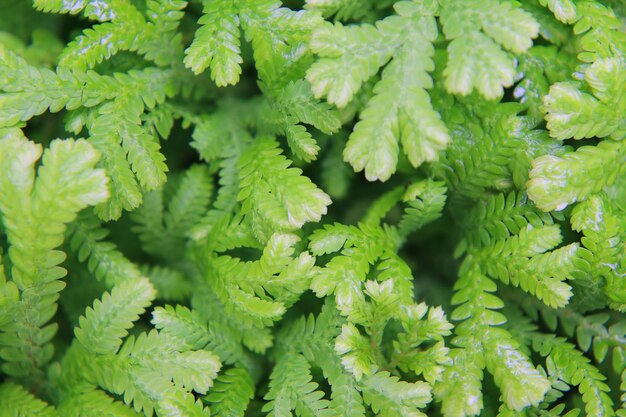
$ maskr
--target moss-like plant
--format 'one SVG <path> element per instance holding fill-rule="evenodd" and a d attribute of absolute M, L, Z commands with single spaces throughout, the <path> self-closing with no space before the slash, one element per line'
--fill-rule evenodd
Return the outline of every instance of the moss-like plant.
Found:
<path fill-rule="evenodd" d="M 191 416 L 360 417 L 373 416 L 626 417 L 626 8 L 623 1 L 561 0 L 293 0 L 21 0 L 0 0 L 0 417 Z"/>

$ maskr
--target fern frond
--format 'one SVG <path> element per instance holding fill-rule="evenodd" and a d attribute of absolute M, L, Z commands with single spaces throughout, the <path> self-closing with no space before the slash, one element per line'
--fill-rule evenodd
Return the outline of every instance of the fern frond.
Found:
<path fill-rule="evenodd" d="M 0 343 L 5 347 L 0 354 L 4 358 L 3 370 L 12 376 L 21 377 L 30 382 L 39 375 L 39 367 L 49 361 L 54 351 L 50 341 L 56 332 L 57 324 L 46 324 L 55 313 L 58 294 L 65 285 L 58 280 L 66 275 L 66 270 L 58 266 L 65 258 L 65 253 L 56 249 L 63 241 L 66 224 L 74 220 L 80 210 L 103 201 L 108 197 L 107 179 L 103 171 L 95 168 L 99 155 L 85 140 L 54 140 L 43 154 L 42 163 L 35 176 L 35 164 L 42 154 L 42 147 L 25 139 L 20 131 L 8 131 L 0 141 L 0 166 L 3 172 L 12 173 L 0 179 L 0 209 L 5 230 L 10 245 L 9 256 L 12 262 L 11 273 L 12 284 L 3 283 L 3 292 L 11 300 L 10 307 L 11 320 L 1 327 L 3 339 Z M 19 289 L 19 302 L 14 296 Z"/>
<path fill-rule="evenodd" d="M 196 400 L 192 395 L 183 392 L 179 392 L 169 396 L 158 404 L 157 409 L 159 416 L 174 417 L 182 415 L 193 417 L 208 417 L 211 415 L 209 410 L 203 407 L 201 400 Z"/>
<path fill-rule="evenodd" d="M 168 338 L 154 330 L 148 333 L 141 333 L 137 337 L 131 336 L 126 340 L 119 352 L 92 356 L 93 366 L 91 372 L 92 378 L 101 388 L 118 395 L 122 395 L 125 403 L 132 404 L 136 411 L 143 411 L 148 417 L 156 410 L 159 415 L 189 415 L 197 416 L 208 415 L 200 401 L 196 401 L 194 397 L 189 391 L 193 390 L 201 394 L 206 393 L 216 376 L 221 364 L 215 355 L 206 350 L 180 350 L 170 344 Z"/>
<path fill-rule="evenodd" d="M 44 12 L 51 13 L 75 14 L 82 13 L 87 17 L 101 21 L 111 20 L 115 14 L 113 5 L 109 3 L 105 3 L 103 4 L 97 0 L 74 0 L 70 1 L 58 0 L 34 0 L 33 3 L 35 8 Z"/>
<path fill-rule="evenodd" d="M 440 182 L 427 180 L 413 184 L 407 189 L 403 198 L 406 205 L 403 215 L 398 226 L 399 232 L 402 236 L 407 236 L 416 231 L 440 217 L 446 202 L 446 187 Z"/>
<path fill-rule="evenodd" d="M 66 107 L 70 110 L 81 106 L 92 107 L 114 96 L 116 91 L 115 81 L 110 77 L 101 77 L 91 74 L 80 76 L 61 70 L 55 72 L 48 69 L 41 69 L 31 66 L 22 58 L 17 55 L 0 43 L 0 100 L 2 111 L 0 115 L 0 126 L 10 126 L 19 121 L 25 121 L 48 110 L 57 112 Z"/>
<path fill-rule="evenodd" d="M 512 103 L 500 104 L 495 112 L 489 118 L 481 119 L 476 117 L 475 113 L 480 113 L 484 110 L 479 106 L 471 110 L 467 108 L 459 111 L 456 115 L 451 117 L 464 119 L 462 125 L 458 125 L 453 131 L 453 140 L 449 148 L 440 160 L 435 163 L 433 172 L 437 177 L 445 180 L 450 190 L 451 196 L 458 203 L 465 205 L 480 198 L 488 190 L 505 190 L 511 186 L 511 171 L 510 164 L 516 152 L 523 144 L 523 137 L 528 133 L 523 119 L 517 116 L 520 109 L 517 104 Z"/>
<path fill-rule="evenodd" d="M 227 370 L 223 373 L 215 380 L 215 384 L 208 395 L 203 399 L 210 404 L 213 415 L 220 417 L 243 417 L 250 401 L 254 395 L 254 385 L 247 371 L 243 368 L 234 367 Z"/>
<path fill-rule="evenodd" d="M 578 274 L 577 278 L 583 288 L 593 286 L 601 288 L 607 298 L 613 302 L 619 311 L 619 306 L 626 303 L 626 291 L 623 285 L 623 267 L 621 263 L 625 249 L 625 239 L 619 225 L 619 210 L 613 211 L 610 204 L 604 196 L 591 196 L 589 199 L 577 205 L 572 212 L 571 221 L 573 230 L 582 232 L 584 236 L 581 240 L 583 247 L 577 267 L 581 270 L 582 274 Z M 602 223 L 597 220 L 603 218 Z"/>
<path fill-rule="evenodd" d="M 540 209 L 547 211 L 554 210 L 561 211 L 570 204 L 579 201 L 585 200 L 590 194 L 601 191 L 605 186 L 612 184 L 620 173 L 626 156 L 626 148 L 623 141 L 615 141 L 608 139 L 601 142 L 596 146 L 582 146 L 573 152 L 569 152 L 561 156 L 541 156 L 534 161 L 528 184 L 528 195 Z M 585 171 L 580 170 L 585 166 Z"/>
<path fill-rule="evenodd" d="M 372 25 L 352 26 L 345 26 L 337 22 L 333 25 L 325 24 L 314 32 L 311 41 L 311 46 L 314 52 L 321 57 L 307 72 L 307 80 L 311 83 L 313 91 L 316 97 L 326 96 L 329 103 L 334 104 L 341 108 L 346 106 L 361 87 L 363 83 L 376 74 L 379 68 L 387 62 L 391 57 L 395 48 L 392 39 L 386 39 L 380 31 Z"/>
<path fill-rule="evenodd" d="M 242 156 L 239 162 L 240 178 L 240 191 L 237 199 L 242 201 L 242 213 L 260 217 L 257 222 L 267 222 L 272 225 L 278 230 L 290 231 L 301 227 L 305 222 L 318 221 L 327 211 L 327 207 L 331 202 L 329 197 L 312 183 L 309 179 L 301 174 L 301 170 L 297 168 L 289 168 L 291 162 L 281 155 L 281 151 L 278 147 L 278 143 L 270 138 L 264 137 L 258 139 Z"/>
<path fill-rule="evenodd" d="M 528 13 L 510 3 L 496 0 L 474 0 L 470 1 L 449 0 L 442 2 L 441 19 L 445 36 L 451 41 L 448 47 L 448 62 L 444 71 L 445 84 L 448 91 L 467 96 L 474 88 L 487 99 L 495 99 L 502 96 L 504 87 L 508 87 L 513 84 L 515 72 L 515 61 L 502 47 L 517 54 L 523 53 L 532 46 L 532 39 L 538 35 L 539 25 Z"/>
<path fill-rule="evenodd" d="M 194 165 L 185 171 L 171 196 L 164 195 L 169 188 L 152 191 L 144 196 L 144 204 L 132 213 L 131 217 L 137 225 L 132 229 L 137 232 L 146 252 L 161 259 L 174 260 L 180 261 L 183 257 L 182 253 L 189 235 L 194 227 L 206 214 L 212 196 L 213 186 L 211 175 L 208 169 L 200 165 Z M 165 200 L 169 200 L 166 205 Z"/>
<path fill-rule="evenodd" d="M 2 407 L 0 410 L 0 417 L 27 417 L 31 416 L 52 417 L 56 417 L 59 415 L 53 407 L 40 400 L 19 385 L 9 382 L 4 382 L 0 387 L 0 398 L 2 398 Z"/>
<path fill-rule="evenodd" d="M 626 137 L 626 126 L 621 115 L 626 111 L 623 86 L 626 82 L 626 63 L 623 57 L 616 57 L 597 60 L 587 68 L 584 74 L 585 88 L 572 82 L 557 83 L 551 86 L 549 93 L 543 99 L 546 116 L 547 126 L 551 136 L 560 140 L 572 137 L 576 139 L 611 136 L 618 140 Z"/>
<path fill-rule="evenodd" d="M 92 308 L 87 309 L 84 316 L 79 319 L 79 326 L 75 330 L 76 339 L 89 351 L 100 354 L 115 353 L 122 343 L 122 339 L 128 334 L 128 330 L 150 304 L 156 295 L 154 289 L 146 278 L 135 280 L 129 280 L 115 286 L 111 292 L 103 295 L 102 300 L 96 300 Z"/>
<path fill-rule="evenodd" d="M 462 349 L 453 352 L 453 365 L 444 371 L 443 380 L 436 388 L 436 393 L 443 401 L 443 409 L 447 416 L 471 416 L 478 415 L 483 407 L 480 386 L 483 375 L 482 370 L 486 367 L 493 376 L 496 383 L 503 395 L 503 401 L 510 409 L 519 411 L 530 405 L 537 405 L 544 397 L 550 386 L 549 381 L 534 368 L 526 355 L 519 350 L 519 343 L 514 340 L 509 332 L 496 326 L 506 322 L 506 316 L 493 310 L 501 308 L 503 304 L 499 298 L 490 293 L 496 290 L 495 283 L 482 275 L 479 270 L 466 259 L 460 278 L 456 285 L 457 290 L 452 302 L 459 305 L 452 314 L 452 320 L 465 320 L 456 326 L 454 343 Z"/>
<path fill-rule="evenodd" d="M 261 79 L 266 82 L 272 84 L 289 75 L 289 69 L 298 74 L 299 61 L 305 58 L 308 38 L 312 29 L 321 23 L 318 15 L 304 11 L 295 12 L 285 7 L 280 7 L 280 2 L 273 0 L 250 1 L 246 0 L 235 2 L 230 0 L 204 1 L 204 13 L 199 22 L 201 26 L 190 47 L 186 50 L 185 65 L 197 74 L 210 67 L 212 78 L 219 87 L 238 83 L 243 61 L 240 46 L 240 26 L 253 48 L 256 67 Z M 301 77 L 290 76 L 288 82 Z"/>
<path fill-rule="evenodd" d="M 554 221 L 550 215 L 539 210 L 530 203 L 527 196 L 522 193 L 513 193 L 508 194 L 500 193 L 478 202 L 468 214 L 464 222 L 466 228 L 465 241 L 459 245 L 468 245 L 475 248 L 493 245 L 498 240 L 502 240 L 518 233 L 529 224 L 535 228 L 553 224 Z"/>
<path fill-rule="evenodd" d="M 186 56 L 183 63 L 195 73 L 199 74 L 209 67 L 211 68 L 211 75 L 217 86 L 224 86 L 237 83 L 242 70 L 240 66 L 243 62 L 240 49 L 240 41 L 239 18 L 235 2 L 231 0 L 221 0 L 217 1 L 203 1 L 203 15 L 198 22 L 201 26 L 197 32 L 191 45 L 185 52 Z"/>
<path fill-rule="evenodd" d="M 357 172 L 364 170 L 367 179 L 371 181 L 388 179 L 396 170 L 399 141 L 413 166 L 418 166 L 425 161 L 433 161 L 450 140 L 448 132 L 439 115 L 433 108 L 426 90 L 433 86 L 429 73 L 435 68 L 432 59 L 434 50 L 431 44 L 438 35 L 434 18 L 426 11 L 421 10 L 417 6 L 417 10 L 399 9 L 406 12 L 406 16 L 393 16 L 379 22 L 376 26 L 344 27 L 338 23 L 334 26 L 323 26 L 314 33 L 312 44 L 314 51 L 323 58 L 314 64 L 307 73 L 307 79 L 311 82 L 315 96 L 327 95 L 328 101 L 343 108 L 367 79 L 371 77 L 391 58 L 374 90 L 374 94 L 363 111 L 344 151 L 344 159 L 352 165 Z M 397 36 L 399 26 L 411 36 L 404 39 Z"/>
<path fill-rule="evenodd" d="M 138 267 L 126 258 L 116 247 L 113 243 L 102 240 L 110 233 L 102 227 L 98 218 L 89 214 L 79 215 L 77 220 L 71 224 L 68 233 L 71 237 L 70 242 L 71 249 L 77 253 L 78 260 L 82 262 L 87 262 L 88 267 L 98 280 L 102 280 L 109 289 L 120 282 L 127 280 L 139 279 L 142 275 Z"/>
<path fill-rule="evenodd" d="M 170 338 L 174 344 L 182 349 L 200 349 L 206 346 L 209 342 L 209 332 L 205 322 L 204 324 L 199 316 L 185 307 L 180 305 L 175 308 L 166 304 L 165 308 L 158 307 L 154 309 L 152 322 L 160 332 Z"/>
<path fill-rule="evenodd" d="M 505 283 L 511 283 L 534 295 L 548 305 L 552 307 L 562 307 L 566 305 L 572 295 L 571 287 L 562 281 L 573 278 L 578 269 L 576 264 L 579 245 L 574 243 L 560 248 L 549 251 L 561 242 L 562 238 L 560 231 L 557 226 L 553 225 L 535 229 L 530 227 L 520 230 L 520 233 L 504 241 L 499 241 L 490 249 L 485 250 L 477 257 L 486 256 L 481 261 L 487 274 L 501 279 Z"/>
<path fill-rule="evenodd" d="M 218 355 L 223 363 L 243 367 L 252 375 L 256 375 L 259 371 L 257 362 L 250 352 L 264 353 L 273 343 L 273 336 L 268 329 L 251 328 L 243 324 L 234 317 L 229 315 L 227 308 L 223 305 L 218 297 L 209 290 L 205 290 L 197 293 L 192 299 L 192 307 L 208 325 L 208 331 L 209 349 Z M 193 332 L 200 331 L 200 327 L 193 326 Z"/>
<path fill-rule="evenodd" d="M 318 385 L 312 381 L 309 365 L 304 357 L 300 355 L 287 355 L 275 366 L 270 379 L 270 388 L 265 397 L 268 402 L 263 409 L 269 416 L 286 417 L 291 415 L 291 410 L 295 410 L 296 414 L 301 417 L 316 416 L 321 416 L 328 405 L 328 401 L 323 399 L 323 392 L 317 390 Z"/>
<path fill-rule="evenodd" d="M 564 381 L 572 385 L 578 385 L 584 403 L 587 415 L 602 416 L 614 416 L 613 403 L 608 394 L 609 387 L 603 382 L 605 378 L 596 367 L 590 364 L 588 359 L 571 344 L 560 338 L 543 335 L 538 335 L 533 338 L 533 346 L 544 356 L 548 356 Z"/>
<path fill-rule="evenodd" d="M 59 67 L 68 69 L 82 71 L 93 68 L 98 64 L 121 51 L 130 51 L 137 52 L 160 66 L 171 65 L 173 61 L 182 58 L 182 45 L 178 36 L 173 36 L 171 32 L 177 28 L 177 18 L 181 18 L 182 14 L 178 11 L 186 6 L 186 2 L 171 3 L 164 8 L 153 1 L 149 3 L 148 14 L 151 19 L 147 20 L 141 10 L 131 3 L 116 1 L 102 7 L 97 2 L 93 2 L 91 10 L 98 9 L 101 13 L 106 13 L 105 22 L 86 29 L 65 48 L 60 58 Z M 161 17 L 165 24 L 158 27 L 152 21 L 156 17 Z M 159 16 L 162 12 L 168 17 Z M 90 11 L 85 9 L 86 14 Z"/>
<path fill-rule="evenodd" d="M 426 383 L 420 381 L 412 383 L 402 381 L 386 372 L 378 372 L 364 380 L 363 393 L 363 398 L 365 402 L 371 406 L 373 412 L 383 417 L 401 416 L 423 416 L 423 414 L 415 409 L 423 407 L 431 401 L 431 397 L 430 386 Z"/>
<path fill-rule="evenodd" d="M 539 2 L 542 6 L 547 7 L 552 11 L 557 19 L 562 22 L 567 23 L 571 23 L 575 21 L 577 16 L 577 11 L 576 4 L 571 0 L 539 0 Z"/>
<path fill-rule="evenodd" d="M 626 38 L 621 21 L 612 9 L 603 4 L 593 1 L 577 2 L 578 20 L 574 26 L 574 33 L 578 34 L 582 34 L 581 44 L 582 50 L 578 55 L 579 60 L 588 63 L 604 58 L 611 58 L 617 56 L 623 57 L 626 50 Z"/>
<path fill-rule="evenodd" d="M 345 20 L 358 19 L 364 17 L 370 10 L 373 5 L 371 1 L 347 0 L 306 0 L 305 7 L 306 9 L 321 12 L 324 17 L 334 16 L 338 20 Z"/>
<path fill-rule="evenodd" d="M 130 407 L 118 401 L 114 400 L 104 392 L 91 386 L 89 388 L 76 392 L 68 399 L 64 399 L 59 408 L 63 416 L 72 417 L 85 417 L 95 415 L 106 417 L 138 417 L 143 416 Z"/>

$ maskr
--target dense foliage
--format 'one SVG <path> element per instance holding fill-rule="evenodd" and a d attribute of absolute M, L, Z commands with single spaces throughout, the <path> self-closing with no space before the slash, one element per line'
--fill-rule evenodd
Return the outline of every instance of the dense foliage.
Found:
<path fill-rule="evenodd" d="M 621 0 L 293 0 L 9 0 L 0 2 L 0 417 L 189 416 L 361 417 L 372 416 L 626 417 L 626 3 Z"/>

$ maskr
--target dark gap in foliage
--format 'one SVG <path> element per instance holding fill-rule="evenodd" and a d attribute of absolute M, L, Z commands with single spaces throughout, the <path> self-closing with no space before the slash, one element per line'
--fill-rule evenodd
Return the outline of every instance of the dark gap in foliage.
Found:
<path fill-rule="evenodd" d="M 141 248 L 141 244 L 138 235 L 134 233 L 129 233 L 129 232 L 135 224 L 127 213 L 115 221 L 105 223 L 105 226 L 110 232 L 108 240 L 115 242 L 119 250 L 127 257 L 134 262 L 141 264 L 150 262 L 150 258 Z"/>
<path fill-rule="evenodd" d="M 65 131 L 63 127 L 63 119 L 67 113 L 64 109 L 57 113 L 53 113 L 47 112 L 28 121 L 24 130 L 25 134 L 32 140 L 40 144 L 44 147 L 47 147 L 50 141 L 56 138 L 65 138 L 75 136 Z"/>
<path fill-rule="evenodd" d="M 170 172 L 175 172 L 184 170 L 193 164 L 201 162 L 198 152 L 190 146 L 192 130 L 190 127 L 184 128 L 180 120 L 176 120 L 170 133 L 169 137 L 161 141 L 161 151 L 165 156 Z"/>
<path fill-rule="evenodd" d="M 233 257 L 238 258 L 245 262 L 250 261 L 255 261 L 259 259 L 262 255 L 262 251 L 256 248 L 240 247 L 242 248 L 238 248 L 222 252 L 221 255 L 229 256 Z"/>
<path fill-rule="evenodd" d="M 90 21 L 84 18 L 80 15 L 64 14 L 65 15 L 59 16 L 62 20 L 58 28 L 58 35 L 60 39 L 66 43 L 70 43 L 72 41 L 86 29 L 93 26 L 93 22 Z"/>
<path fill-rule="evenodd" d="M 451 286 L 456 280 L 460 261 L 452 256 L 457 242 L 450 233 L 449 226 L 453 220 L 445 211 L 443 216 L 436 221 L 426 226 L 418 232 L 410 236 L 406 244 L 399 252 L 402 257 L 412 269 L 415 280 L 415 290 L 417 299 L 431 305 L 443 305 L 447 310 L 450 306 Z"/>
<path fill-rule="evenodd" d="M 300 317 L 305 316 L 312 315 L 316 317 L 319 314 L 324 303 L 324 299 L 317 297 L 312 291 L 308 290 L 302 294 L 300 299 L 292 306 L 290 308 L 286 314 L 287 314 L 293 317 Z"/>
<path fill-rule="evenodd" d="M 498 413 L 498 401 L 501 396 L 500 390 L 496 385 L 494 381 L 493 376 L 488 372 L 483 372 L 483 389 L 482 393 L 484 398 L 483 397 L 484 408 L 481 413 L 481 415 L 488 416 L 496 416 Z"/>

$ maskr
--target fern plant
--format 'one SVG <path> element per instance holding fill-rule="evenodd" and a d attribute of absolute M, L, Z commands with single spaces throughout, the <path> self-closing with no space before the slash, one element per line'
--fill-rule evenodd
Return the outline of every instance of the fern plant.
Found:
<path fill-rule="evenodd" d="M 365 417 L 370 416 L 626 417 L 626 6 L 619 0 L 312 0 L 296 1 L 260 0 L 0 0 L 0 417 L 185 416 Z"/>

